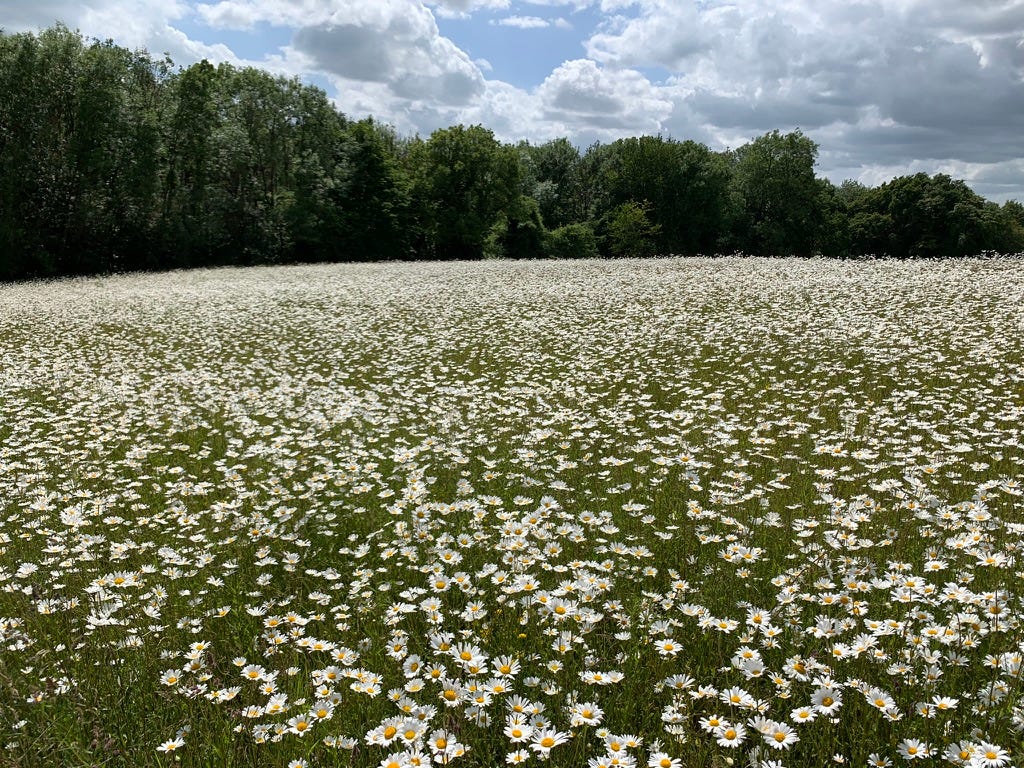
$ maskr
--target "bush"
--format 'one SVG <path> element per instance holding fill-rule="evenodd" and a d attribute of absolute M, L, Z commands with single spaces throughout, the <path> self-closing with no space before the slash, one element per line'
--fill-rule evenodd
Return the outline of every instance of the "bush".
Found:
<path fill-rule="evenodd" d="M 550 231 L 547 237 L 546 248 L 547 254 L 550 258 L 561 259 L 574 259 L 595 258 L 599 255 L 596 236 L 593 230 L 588 224 L 569 224 Z"/>

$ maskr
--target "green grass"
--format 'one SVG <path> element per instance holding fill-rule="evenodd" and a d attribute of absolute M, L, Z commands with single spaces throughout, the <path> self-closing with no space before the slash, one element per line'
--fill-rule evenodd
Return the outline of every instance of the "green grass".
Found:
<path fill-rule="evenodd" d="M 956 261 L 929 264 L 722 259 L 627 262 L 375 265 L 226 270 L 0 287 L 0 765 L 152 766 L 423 765 L 442 755 L 437 739 L 465 747 L 447 760 L 465 766 L 500 766 L 516 749 L 557 766 L 646 765 L 674 759 L 684 766 L 849 764 L 998 765 L 1019 761 L 1024 712 L 1020 683 L 1022 584 L 1021 420 L 1024 413 L 1020 260 Z M 515 696 L 565 738 L 547 756 L 505 734 Z M 769 748 L 782 722 L 799 737 L 788 749 Z M 507 655 L 519 670 L 499 675 L 495 660 Z M 572 722 L 576 705 L 604 714 Z M 730 746 L 725 733 L 738 724 L 747 736 Z M 302 735 L 287 722 L 314 713 Z M 168 753 L 157 748 L 180 735 L 184 745 Z M 395 742 L 377 738 L 394 723 Z M 825 694 L 842 704 L 813 706 Z M 870 703 L 891 696 L 889 712 Z M 795 723 L 800 707 L 816 716 Z"/>

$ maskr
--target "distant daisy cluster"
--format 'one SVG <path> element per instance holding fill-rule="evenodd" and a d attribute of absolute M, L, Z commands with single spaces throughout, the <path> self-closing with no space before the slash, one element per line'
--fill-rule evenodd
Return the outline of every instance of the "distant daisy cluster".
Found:
<path fill-rule="evenodd" d="M 206 271 L 0 287 L 0 394 L 10 417 L 0 425 L 0 692 L 4 749 L 27 765 L 61 753 L 69 734 L 90 731 L 93 748 L 141 765 L 206 765 L 218 755 L 259 766 L 551 765 L 632 768 L 942 765 L 977 768 L 1019 766 L 1024 720 L 1022 429 L 1024 421 L 1024 266 L 1019 259 L 847 263 L 729 258 L 608 262 L 342 265 Z M 133 725 L 124 733 L 101 713 L 111 706 Z"/>

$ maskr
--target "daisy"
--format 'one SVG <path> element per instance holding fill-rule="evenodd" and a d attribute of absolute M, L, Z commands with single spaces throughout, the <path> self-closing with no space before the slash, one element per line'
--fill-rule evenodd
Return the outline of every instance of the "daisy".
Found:
<path fill-rule="evenodd" d="M 734 748 L 740 746 L 743 742 L 746 735 L 746 730 L 744 726 L 737 724 L 738 725 L 721 726 L 716 730 L 717 742 L 720 746 L 728 748 Z"/>
<path fill-rule="evenodd" d="M 530 747 L 542 757 L 548 757 L 550 752 L 554 747 L 564 743 L 569 740 L 569 734 L 550 728 L 543 728 L 537 730 L 533 735 Z"/>
<path fill-rule="evenodd" d="M 505 728 L 503 732 L 506 737 L 513 743 L 523 743 L 529 740 L 533 733 L 533 729 L 529 724 L 516 722 L 510 722 Z"/>
<path fill-rule="evenodd" d="M 173 752 L 184 746 L 185 742 L 182 737 L 178 736 L 176 738 L 162 742 L 157 748 L 157 751 L 165 753 Z"/>
<path fill-rule="evenodd" d="M 571 709 L 570 713 L 571 717 L 570 722 L 571 726 L 594 725 L 598 725 L 603 717 L 604 713 L 596 704 L 587 702 L 574 705 Z"/>
<path fill-rule="evenodd" d="M 720 715 L 712 714 L 699 720 L 699 723 L 702 729 L 709 733 L 714 733 L 721 727 L 728 724 Z"/>
<path fill-rule="evenodd" d="M 774 723 L 772 728 L 768 732 L 764 733 L 764 740 L 771 748 L 779 750 L 788 749 L 799 740 L 795 730 L 786 724 L 781 723 Z"/>
<path fill-rule="evenodd" d="M 811 722 L 816 718 L 819 712 L 816 708 L 810 707 L 800 707 L 792 711 L 790 715 L 790 719 L 797 724 Z"/>
<path fill-rule="evenodd" d="M 670 757 L 666 752 L 653 752 L 648 759 L 648 768 L 681 768 L 681 763 L 680 759 Z"/>
<path fill-rule="evenodd" d="M 908 760 L 921 759 L 927 758 L 932 754 L 932 750 L 927 743 L 916 739 L 908 739 L 902 740 L 898 746 L 898 750 L 901 756 Z"/>
<path fill-rule="evenodd" d="M 815 708 L 819 713 L 826 714 L 831 714 L 837 710 L 842 704 L 842 695 L 837 691 L 828 687 L 819 687 L 812 695 L 812 702 Z"/>
<path fill-rule="evenodd" d="M 996 745 L 986 742 L 980 742 L 971 760 L 971 765 L 980 768 L 1001 768 L 1011 761 L 1008 751 Z"/>

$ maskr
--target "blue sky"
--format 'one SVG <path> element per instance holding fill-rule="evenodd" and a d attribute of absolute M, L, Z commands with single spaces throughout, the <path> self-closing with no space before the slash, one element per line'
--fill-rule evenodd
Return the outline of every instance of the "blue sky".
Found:
<path fill-rule="evenodd" d="M 9 31 L 37 30 L 59 20 L 90 35 L 169 54 L 181 65 L 205 58 L 264 68 L 322 86 L 342 111 L 353 117 L 372 115 L 411 135 L 458 123 L 487 125 L 503 140 L 540 142 L 565 135 L 580 146 L 625 136 L 656 133 L 704 142 L 714 149 L 734 147 L 768 131 L 801 129 L 819 144 L 819 172 L 837 182 L 850 177 L 874 185 L 906 172 L 944 172 L 967 180 L 977 191 L 995 200 L 1024 199 L 1024 0 L 427 0 L 34 0 L 0 0 L 0 26 Z"/>

